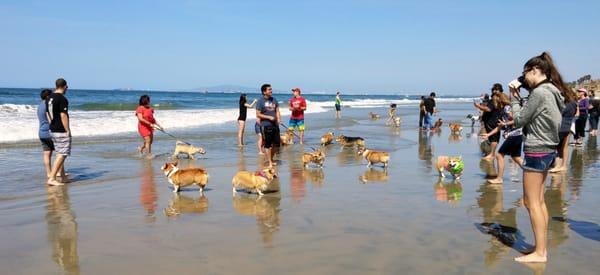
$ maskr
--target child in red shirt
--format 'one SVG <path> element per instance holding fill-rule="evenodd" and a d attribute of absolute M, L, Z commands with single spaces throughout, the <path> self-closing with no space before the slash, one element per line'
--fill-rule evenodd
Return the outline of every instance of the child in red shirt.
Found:
<path fill-rule="evenodd" d="M 138 131 L 144 142 L 142 146 L 138 147 L 140 154 L 144 154 L 144 149 L 146 149 L 149 157 L 151 157 L 151 147 L 153 140 L 153 133 L 154 129 L 163 129 L 156 121 L 153 115 L 154 111 L 150 104 L 150 97 L 147 95 L 142 95 L 139 100 L 139 105 L 137 108 L 135 113 L 138 119 Z"/>

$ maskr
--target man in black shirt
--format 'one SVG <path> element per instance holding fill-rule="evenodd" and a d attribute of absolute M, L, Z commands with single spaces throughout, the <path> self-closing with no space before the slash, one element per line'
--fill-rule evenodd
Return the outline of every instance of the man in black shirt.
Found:
<path fill-rule="evenodd" d="M 425 113 L 423 129 L 424 130 L 432 129 L 433 127 L 433 117 L 432 119 L 433 114 L 437 112 L 436 107 L 435 99 L 436 95 L 433 91 L 428 98 L 424 99 L 423 104 L 424 110 L 425 108 Z"/>
<path fill-rule="evenodd" d="M 56 88 L 53 94 L 50 95 L 46 103 L 47 107 L 47 116 L 50 122 L 50 133 L 57 155 L 57 157 L 51 171 L 47 184 L 50 185 L 63 185 L 63 183 L 56 180 L 57 173 L 62 170 L 66 157 L 70 155 L 71 145 L 71 135 L 68 111 L 68 99 L 64 96 L 68 88 L 66 80 L 60 78 L 55 81 Z M 62 177 L 63 181 L 65 181 L 67 177 Z"/>

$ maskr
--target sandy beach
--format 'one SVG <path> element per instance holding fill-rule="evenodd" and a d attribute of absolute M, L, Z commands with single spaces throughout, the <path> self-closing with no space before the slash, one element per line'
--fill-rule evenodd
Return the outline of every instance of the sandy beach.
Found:
<path fill-rule="evenodd" d="M 417 130 L 417 106 L 399 106 L 398 113 L 404 121 L 400 129 L 385 126 L 385 108 L 344 108 L 342 119 L 335 121 L 332 110 L 306 115 L 306 146 L 297 144 L 282 148 L 277 167 L 279 191 L 262 196 L 240 193 L 231 197 L 231 178 L 239 170 L 255 170 L 265 162 L 256 152 L 256 138 L 249 122 L 246 129 L 247 146 L 241 150 L 236 146 L 236 123 L 191 128 L 174 132 L 178 137 L 206 148 L 207 154 L 195 160 L 181 159 L 181 165 L 206 168 L 211 176 L 203 197 L 196 188 L 186 188 L 178 195 L 174 194 L 160 168 L 174 148 L 174 140 L 158 133 L 154 146 L 155 160 L 139 158 L 135 150 L 139 142 L 136 134 L 102 138 L 74 140 L 73 151 L 65 166 L 74 182 L 63 187 L 46 187 L 39 145 L 2 146 L 0 150 L 0 241 L 0 264 L 3 274 L 162 274 L 169 273 L 234 274 L 242 272 L 252 274 L 443 274 L 596 274 L 600 268 L 600 215 L 597 210 L 600 193 L 598 178 L 600 152 L 594 136 L 586 140 L 584 147 L 572 150 L 570 169 L 564 174 L 548 177 L 545 196 L 550 216 L 548 240 L 548 264 L 525 265 L 514 262 L 519 249 L 532 245 L 533 237 L 526 209 L 522 205 L 521 168 L 508 161 L 503 186 L 487 185 L 485 177 L 490 165 L 481 161 L 477 127 L 472 129 L 464 116 L 475 111 L 470 103 L 439 104 L 445 124 L 441 133 L 427 134 Z M 364 137 L 368 148 L 390 151 L 391 161 L 387 173 L 379 167 L 367 168 L 366 162 L 355 154 L 356 150 L 334 144 L 327 147 L 325 167 L 302 169 L 301 153 L 316 145 L 321 135 L 330 130 L 338 134 Z M 461 155 L 465 163 L 465 173 L 460 181 L 440 180 L 432 166 L 437 155 Z M 464 129 L 460 138 L 452 138 L 446 124 L 453 121 L 463 122 Z M 381 113 L 383 119 L 369 120 L 367 112 Z"/>

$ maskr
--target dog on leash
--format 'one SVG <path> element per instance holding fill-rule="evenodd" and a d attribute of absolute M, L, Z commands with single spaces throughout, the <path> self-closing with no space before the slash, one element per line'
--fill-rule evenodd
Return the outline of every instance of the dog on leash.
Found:
<path fill-rule="evenodd" d="M 320 142 L 321 146 L 325 146 L 330 144 L 333 143 L 334 137 L 334 133 L 332 132 L 327 132 L 321 137 Z"/>
<path fill-rule="evenodd" d="M 280 135 L 280 139 L 281 145 L 293 145 L 294 143 L 294 131 L 292 130 L 287 130 L 285 133 Z"/>
<path fill-rule="evenodd" d="M 200 147 L 197 147 L 193 145 L 180 141 L 176 141 L 176 144 L 174 152 L 172 156 L 172 158 L 177 158 L 181 154 L 186 154 L 189 158 L 194 159 L 194 154 L 204 154 L 206 153 L 204 149 Z"/>
<path fill-rule="evenodd" d="M 255 173 L 247 171 L 240 171 L 236 173 L 232 180 L 232 186 L 233 196 L 236 193 L 238 188 L 256 192 L 260 196 L 264 195 L 263 191 L 266 191 L 269 185 L 277 176 L 276 171 L 272 168 L 267 168 L 260 171 L 255 172 Z"/>
<path fill-rule="evenodd" d="M 203 191 L 208 182 L 209 175 L 204 169 L 198 168 L 180 169 L 177 167 L 178 163 L 177 162 L 173 163 L 165 163 L 161 168 L 161 169 L 167 177 L 168 180 L 172 185 L 174 189 L 173 192 L 175 193 L 179 192 L 180 187 L 183 187 L 191 185 L 196 185 L 200 187 L 200 192 L 203 193 Z"/>
<path fill-rule="evenodd" d="M 389 161 L 390 157 L 388 152 L 371 150 L 364 147 L 360 147 L 357 153 L 358 155 L 362 155 L 368 162 L 367 168 L 368 167 L 370 168 L 373 164 L 378 163 L 382 163 L 384 168 L 387 168 Z"/>
<path fill-rule="evenodd" d="M 304 152 L 302 157 L 303 163 L 304 168 L 307 168 L 310 163 L 314 163 L 315 164 L 319 167 L 323 167 L 323 164 L 325 159 L 325 155 L 321 149 L 316 149 L 314 152 L 310 153 Z"/>
<path fill-rule="evenodd" d="M 442 118 L 438 118 L 437 122 L 436 120 L 433 127 L 431 130 L 433 132 L 437 132 L 441 131 L 441 126 L 443 125 L 443 121 Z"/>
<path fill-rule="evenodd" d="M 359 137 L 349 137 L 342 135 L 341 135 L 337 137 L 336 140 L 342 147 L 355 146 L 361 147 L 365 147 L 365 143 L 363 138 Z"/>
<path fill-rule="evenodd" d="M 459 156 L 438 156 L 436 163 L 436 169 L 439 173 L 439 177 L 445 178 L 445 171 L 449 172 L 455 179 L 459 179 L 462 174 L 464 167 L 463 159 Z"/>
<path fill-rule="evenodd" d="M 457 123 L 450 123 L 449 126 L 451 133 L 457 135 L 461 133 L 463 129 L 463 126 L 461 124 Z"/>

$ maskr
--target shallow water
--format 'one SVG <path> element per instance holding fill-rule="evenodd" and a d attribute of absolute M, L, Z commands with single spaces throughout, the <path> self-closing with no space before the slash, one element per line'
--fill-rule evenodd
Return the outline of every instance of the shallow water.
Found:
<path fill-rule="evenodd" d="M 516 264 L 512 259 L 520 255 L 518 251 L 531 245 L 533 238 L 526 209 L 522 206 L 521 173 L 515 165 L 508 162 L 503 186 L 485 185 L 485 178 L 489 165 L 481 161 L 476 129 L 471 130 L 467 121 L 461 138 L 451 137 L 446 126 L 440 134 L 419 134 L 415 126 L 414 107 L 399 107 L 404 123 L 400 130 L 384 126 L 384 119 L 374 121 L 366 119 L 369 109 L 346 109 L 342 121 L 334 122 L 331 112 L 307 116 L 307 146 L 295 145 L 283 148 L 279 157 L 279 191 L 260 197 L 245 193 L 231 194 L 231 177 L 239 170 L 256 170 L 264 161 L 256 155 L 255 138 L 250 124 L 246 129 L 248 145 L 241 152 L 235 145 L 235 132 L 224 127 L 198 128 L 182 133 L 186 140 L 205 147 L 207 154 L 196 160 L 181 160 L 182 165 L 207 168 L 211 176 L 204 197 L 192 186 L 177 195 L 173 194 L 160 168 L 174 145 L 172 140 L 158 136 L 153 150 L 160 156 L 153 160 L 139 159 L 134 149 L 138 141 L 128 137 L 117 137 L 113 140 L 78 141 L 66 167 L 74 182 L 64 187 L 44 187 L 39 149 L 30 146 L 0 149 L 0 219 L 1 237 L 0 263 L 4 274 L 68 273 L 73 274 L 135 273 L 160 274 L 169 272 L 223 274 L 244 272 L 261 273 L 363 274 L 368 273 L 472 274 L 495 273 L 597 274 L 600 264 L 597 260 L 600 253 L 600 214 L 596 211 L 600 190 L 597 181 L 599 151 L 593 138 L 583 148 L 573 150 L 570 170 L 565 175 L 549 177 L 545 195 L 549 213 L 549 263 L 533 265 Z M 325 168 L 302 169 L 301 152 L 318 143 L 319 135 L 329 130 L 349 136 L 364 136 L 368 147 L 390 151 L 391 163 L 387 173 L 379 167 L 367 168 L 353 149 L 327 146 Z M 439 180 L 432 168 L 437 155 L 462 155 L 466 169 L 461 181 Z M 471 110 L 469 105 L 450 104 L 440 107 L 445 121 L 461 120 Z"/>

